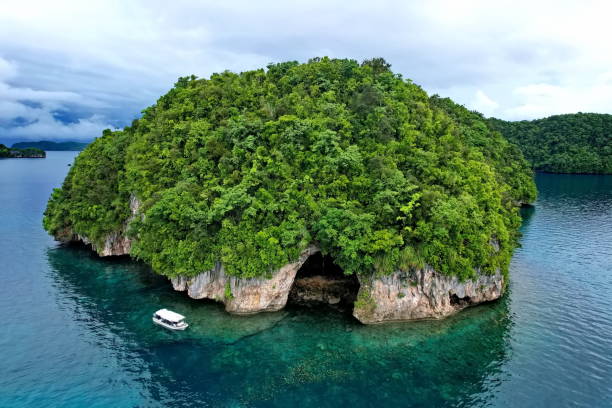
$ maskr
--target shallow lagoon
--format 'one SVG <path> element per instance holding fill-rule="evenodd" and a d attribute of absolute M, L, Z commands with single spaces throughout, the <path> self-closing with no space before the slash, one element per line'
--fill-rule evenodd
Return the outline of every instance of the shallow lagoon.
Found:
<path fill-rule="evenodd" d="M 612 406 L 612 176 L 537 175 L 540 197 L 534 208 L 524 211 L 522 246 L 512 260 L 510 290 L 502 300 L 466 310 L 446 320 L 365 327 L 349 316 L 326 309 L 289 308 L 281 312 L 245 317 L 228 316 L 216 303 L 192 300 L 172 290 L 167 280 L 151 273 L 146 266 L 126 259 L 104 260 L 82 248 L 58 246 L 41 228 L 41 215 L 52 188 L 60 185 L 75 152 L 49 152 L 47 159 L 0 159 L 0 309 L 4 315 L 0 338 L 0 407 L 42 406 L 92 407 L 115 406 L 350 406 Z M 191 326 L 186 332 L 172 333 L 151 324 L 151 313 L 162 306 L 186 315 Z"/>

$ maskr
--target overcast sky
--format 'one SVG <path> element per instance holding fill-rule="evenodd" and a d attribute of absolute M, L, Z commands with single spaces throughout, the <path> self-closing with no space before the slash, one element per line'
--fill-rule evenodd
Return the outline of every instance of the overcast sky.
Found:
<path fill-rule="evenodd" d="M 102 129 L 125 126 L 171 87 L 178 77 L 193 74 L 202 77 L 227 69 L 239 72 L 286 60 L 304 61 L 316 56 L 362 59 L 380 56 L 392 64 L 392 69 L 424 87 L 427 92 L 447 96 L 486 115 L 514 120 L 537 118 L 559 113 L 612 111 L 612 2 L 598 1 L 406 1 L 239 1 L 55 1 L 3 0 L 0 5 L 0 142 L 21 139 L 90 139 L 99 135 Z"/>

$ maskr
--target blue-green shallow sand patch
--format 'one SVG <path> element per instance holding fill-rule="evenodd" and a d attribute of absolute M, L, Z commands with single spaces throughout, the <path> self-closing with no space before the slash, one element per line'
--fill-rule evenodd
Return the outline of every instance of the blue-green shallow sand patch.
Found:
<path fill-rule="evenodd" d="M 364 327 L 351 317 L 332 310 L 290 308 L 282 312 L 245 317 L 229 316 L 218 304 L 193 300 L 171 290 L 166 279 L 154 275 L 144 266 L 134 262 L 99 259 L 85 249 L 56 248 L 48 251 L 48 257 L 56 287 L 62 295 L 62 309 L 89 332 L 103 332 L 99 339 L 120 337 L 126 353 L 137 354 L 151 379 L 145 383 L 153 394 L 170 397 L 164 404 L 180 406 L 189 403 L 219 405 L 302 405 L 365 404 L 372 403 L 453 405 L 502 379 L 494 377 L 498 367 L 507 358 L 506 339 L 510 324 L 506 300 L 472 309 L 446 320 Z M 150 314 L 162 305 L 187 316 L 191 327 L 186 332 L 171 332 L 152 325 Z M 108 347 L 118 345 L 110 341 Z"/>

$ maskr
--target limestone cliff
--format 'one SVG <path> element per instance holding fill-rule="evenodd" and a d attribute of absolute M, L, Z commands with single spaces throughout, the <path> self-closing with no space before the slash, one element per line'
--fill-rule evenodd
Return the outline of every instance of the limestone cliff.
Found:
<path fill-rule="evenodd" d="M 114 232 L 106 236 L 103 245 L 99 246 L 89 240 L 86 236 L 78 235 L 73 236 L 72 241 L 79 241 L 91 247 L 98 255 L 103 257 L 108 256 L 120 256 L 129 254 L 131 247 L 131 240 L 124 235 L 123 231 L 118 232 Z"/>
<path fill-rule="evenodd" d="M 445 317 L 469 306 L 499 298 L 503 294 L 504 282 L 501 272 L 491 275 L 480 275 L 473 281 L 460 282 L 457 278 L 441 275 L 428 267 L 419 271 L 407 272 L 397 272 L 388 276 L 378 277 L 359 277 L 359 291 L 353 312 L 354 316 L 364 324 L 425 319 L 433 319 Z M 342 281 L 329 280 L 322 283 L 323 288 L 313 286 L 312 280 L 318 281 L 323 277 L 305 278 L 298 281 L 294 277 L 309 256 L 319 251 L 317 247 L 312 246 L 303 252 L 297 261 L 283 266 L 268 279 L 262 278 L 243 279 L 226 275 L 222 266 L 219 262 L 213 270 L 204 272 L 192 278 L 176 277 L 171 279 L 174 290 L 186 291 L 189 296 L 195 299 L 211 299 L 224 303 L 227 311 L 236 314 L 250 314 L 267 311 L 276 311 L 285 307 L 291 291 L 297 303 L 309 303 L 336 304 L 346 298 L 350 298 L 350 289 L 337 287 Z M 351 286 L 350 279 L 346 279 L 347 285 Z"/>
<path fill-rule="evenodd" d="M 204 272 L 192 278 L 176 277 L 171 279 L 174 289 L 180 291 L 186 291 L 189 296 L 195 299 L 211 299 L 225 303 L 226 311 L 236 314 L 250 314 L 259 312 L 280 310 L 286 305 L 288 296 L 294 281 L 297 272 L 309 256 L 320 250 L 316 246 L 311 246 L 302 252 L 297 261 L 286 265 L 275 271 L 269 279 L 264 277 L 245 279 L 226 275 L 222 264 L 218 263 L 213 270 Z"/>
<path fill-rule="evenodd" d="M 503 292 L 503 276 L 499 273 L 492 275 L 480 275 L 473 281 L 460 282 L 458 278 L 441 275 L 428 267 L 417 271 L 407 272 L 397 272 L 387 276 L 359 276 L 359 290 L 352 315 L 365 324 L 409 320 L 442 318 L 469 306 L 499 298 Z M 276 311 L 284 308 L 291 292 L 298 303 L 310 302 L 327 304 L 350 303 L 354 298 L 355 288 L 347 288 L 352 285 L 349 278 L 346 288 L 341 288 L 342 281 L 326 280 L 321 283 L 319 278 L 304 278 L 294 283 L 297 272 L 308 258 L 320 250 L 311 244 L 296 261 L 283 266 L 269 277 L 241 278 L 226 275 L 222 263 L 217 264 L 213 270 L 203 272 L 194 277 L 175 277 L 170 279 L 175 290 L 186 292 L 193 299 L 211 299 L 224 303 L 227 312 L 238 314 L 250 314 L 267 311 Z M 80 241 L 89 245 L 101 256 L 129 255 L 132 242 L 126 235 L 126 230 L 131 220 L 139 214 L 141 203 L 134 195 L 130 197 L 131 214 L 120 231 L 109 234 L 101 246 L 92 242 L 85 236 L 70 233 L 68 241 Z M 492 246 L 497 249 L 497 243 L 492 241 Z"/>
<path fill-rule="evenodd" d="M 479 275 L 476 279 L 462 282 L 457 278 L 442 275 L 429 268 L 411 272 L 397 272 L 387 276 L 377 277 L 372 276 L 368 277 L 360 276 L 360 289 L 353 313 L 355 317 L 363 323 L 369 324 L 393 321 L 402 321 L 424 319 L 434 319 L 448 316 L 468 306 L 497 299 L 503 294 L 504 286 L 503 274 L 498 273 L 491 275 Z"/>
<path fill-rule="evenodd" d="M 61 237 L 55 237 L 65 242 L 74 241 L 79 241 L 89 246 L 102 257 L 109 256 L 116 256 L 129 255 L 131 247 L 131 239 L 127 237 L 126 231 L 129 224 L 139 213 L 141 203 L 138 198 L 132 195 L 129 203 L 131 214 L 124 224 L 121 230 L 113 232 L 106 236 L 103 245 L 98 245 L 90 240 L 88 237 L 78 234 L 69 234 L 67 239 L 61 239 Z"/>

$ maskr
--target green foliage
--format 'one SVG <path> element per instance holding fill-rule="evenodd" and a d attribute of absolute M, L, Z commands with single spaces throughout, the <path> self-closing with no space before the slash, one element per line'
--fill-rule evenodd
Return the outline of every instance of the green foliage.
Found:
<path fill-rule="evenodd" d="M 122 225 L 129 215 L 129 194 L 122 190 L 120 182 L 124 172 L 124 153 L 127 140 L 127 134 L 123 132 L 111 132 L 107 130 L 103 135 L 90 145 L 77 157 L 64 182 L 61 189 L 54 189 L 46 209 L 43 224 L 46 230 L 61 239 L 69 239 L 74 234 L 79 234 L 87 237 L 96 244 L 101 245 L 108 234 L 121 229 Z"/>
<path fill-rule="evenodd" d="M 489 119 L 491 126 L 497 129 L 512 142 L 519 146 L 525 156 L 532 164 L 535 169 L 540 171 L 562 173 L 577 173 L 612 174 L 612 114 L 578 113 L 552 116 L 547 118 L 529 121 L 510 122 L 497 119 Z"/>
<path fill-rule="evenodd" d="M 10 148 L 0 143 L 0 158 L 42 158 L 46 157 L 46 153 L 44 151 L 37 148 L 25 148 L 21 149 L 17 148 Z"/>
<path fill-rule="evenodd" d="M 234 298 L 233 294 L 232 294 L 230 282 L 228 281 L 225 286 L 224 293 L 224 297 L 226 300 L 230 300 Z"/>
<path fill-rule="evenodd" d="M 359 310 L 362 315 L 367 316 L 371 316 L 376 308 L 376 303 L 371 294 L 369 288 L 363 287 L 359 291 L 356 299 L 354 303 L 354 309 Z"/>
<path fill-rule="evenodd" d="M 273 270 L 296 259 L 309 244 L 315 243 L 349 274 L 389 273 L 395 270 L 430 265 L 442 273 L 468 278 L 479 268 L 484 273 L 507 268 L 520 221 L 515 204 L 531 200 L 536 196 L 531 171 L 518 150 L 486 125 L 481 116 L 441 98 L 430 98 L 420 87 L 392 73 L 384 59 L 357 61 L 316 58 L 305 64 L 286 62 L 239 74 L 227 72 L 212 75 L 210 79 L 180 78 L 174 88 L 143 112 L 143 116 L 121 132 L 106 132 L 79 155 L 62 188 L 52 193 L 43 224 L 53 235 L 80 234 L 97 241 L 118 228 L 129 218 L 129 195 L 139 197 L 142 215 L 131 222 L 129 232 L 134 239 L 131 254 L 151 264 L 155 271 L 169 276 L 194 275 L 222 262 L 227 274 L 242 277 L 268 276 Z"/>
<path fill-rule="evenodd" d="M 506 183 L 510 190 L 502 192 L 506 199 L 511 198 L 518 203 L 529 203 L 534 201 L 537 193 L 529 163 L 523 156 L 519 148 L 513 144 L 507 142 L 502 134 L 496 131 L 492 131 L 482 114 L 474 111 L 470 111 L 464 107 L 456 104 L 447 98 L 441 98 L 434 94 L 431 99 L 432 104 L 445 111 L 456 123 L 455 131 L 467 144 L 477 147 L 482 153 L 487 163 L 495 169 L 498 180 L 502 183 Z"/>

